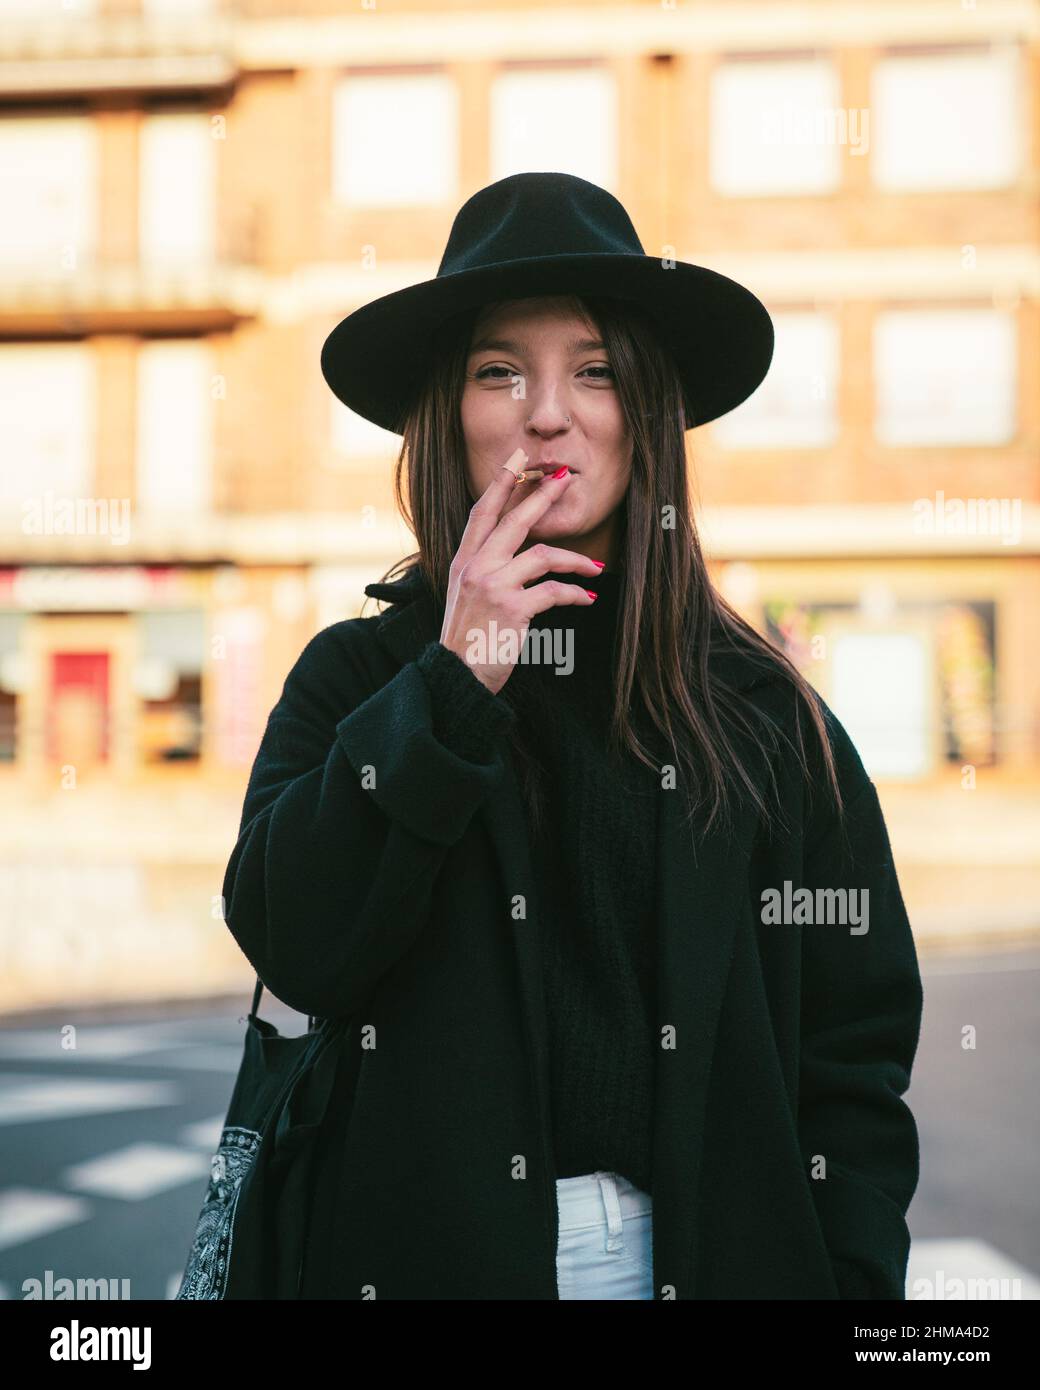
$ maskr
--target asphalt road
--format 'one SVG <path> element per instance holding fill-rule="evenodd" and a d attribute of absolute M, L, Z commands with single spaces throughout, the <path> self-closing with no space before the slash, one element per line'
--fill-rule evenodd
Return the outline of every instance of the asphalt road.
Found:
<path fill-rule="evenodd" d="M 247 999 L 220 1007 L 194 1008 L 77 1024 L 73 1046 L 63 1045 L 63 1027 L 76 1020 L 77 1010 L 0 1028 L 0 1297 L 24 1299 L 27 1280 L 110 1279 L 113 1294 L 132 1299 L 170 1299 L 176 1292 L 207 1182 L 210 1164 L 240 1060 Z M 924 960 L 925 1018 L 909 1101 L 917 1119 L 922 1145 L 921 1181 L 909 1215 L 913 1239 L 907 1297 L 957 1297 L 948 1281 L 960 1277 L 1014 1278 L 1000 1297 L 1040 1297 L 1040 1127 L 1035 1078 L 1040 1028 L 1036 999 L 1040 978 L 1040 949 L 1010 955 Z M 261 1015 L 289 1033 L 305 1030 L 307 1021 L 264 996 Z"/>

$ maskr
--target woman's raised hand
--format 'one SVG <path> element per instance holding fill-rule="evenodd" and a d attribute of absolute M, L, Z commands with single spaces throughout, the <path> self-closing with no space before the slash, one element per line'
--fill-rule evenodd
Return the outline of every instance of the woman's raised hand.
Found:
<path fill-rule="evenodd" d="M 523 450 L 517 449 L 473 506 L 460 545 L 449 570 L 449 583 L 440 642 L 458 655 L 493 694 L 497 694 L 512 673 L 534 615 L 562 604 L 591 605 L 596 597 L 579 585 L 549 579 L 525 589 L 524 584 L 550 571 L 599 574 L 603 565 L 577 552 L 539 542 L 516 554 L 531 528 L 568 486 L 571 474 L 545 475 L 523 501 L 502 515 L 515 485 L 515 471 L 528 460 Z"/>

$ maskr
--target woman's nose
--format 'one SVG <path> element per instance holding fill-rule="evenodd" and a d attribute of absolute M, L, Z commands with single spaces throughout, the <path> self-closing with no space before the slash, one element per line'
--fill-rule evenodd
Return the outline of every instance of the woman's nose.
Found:
<path fill-rule="evenodd" d="M 559 429 L 570 423 L 571 416 L 562 397 L 557 394 L 550 396 L 543 396 L 534 402 L 529 395 L 524 403 L 527 413 L 527 420 L 531 428 L 541 431 Z"/>

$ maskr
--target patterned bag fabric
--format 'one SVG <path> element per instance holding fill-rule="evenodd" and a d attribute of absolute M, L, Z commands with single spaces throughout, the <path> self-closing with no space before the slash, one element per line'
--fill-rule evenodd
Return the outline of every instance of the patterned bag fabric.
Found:
<path fill-rule="evenodd" d="M 309 1019 L 308 1033 L 286 1038 L 256 1015 L 263 986 L 258 977 L 246 1031 L 243 1058 L 211 1168 L 211 1175 L 176 1299 L 199 1300 L 297 1297 L 302 1277 L 307 1216 L 308 1175 L 317 1135 L 332 1092 L 347 1022 Z"/>

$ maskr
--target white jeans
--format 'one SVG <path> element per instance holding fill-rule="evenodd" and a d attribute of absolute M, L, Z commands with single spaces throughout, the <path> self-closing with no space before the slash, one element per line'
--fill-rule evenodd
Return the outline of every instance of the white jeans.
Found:
<path fill-rule="evenodd" d="M 618 1174 L 600 1171 L 590 1174 L 560 1179 L 556 1181 L 559 1224 L 557 1259 L 557 1281 L 560 1300 L 653 1300 L 652 1229 L 652 1197 Z"/>

